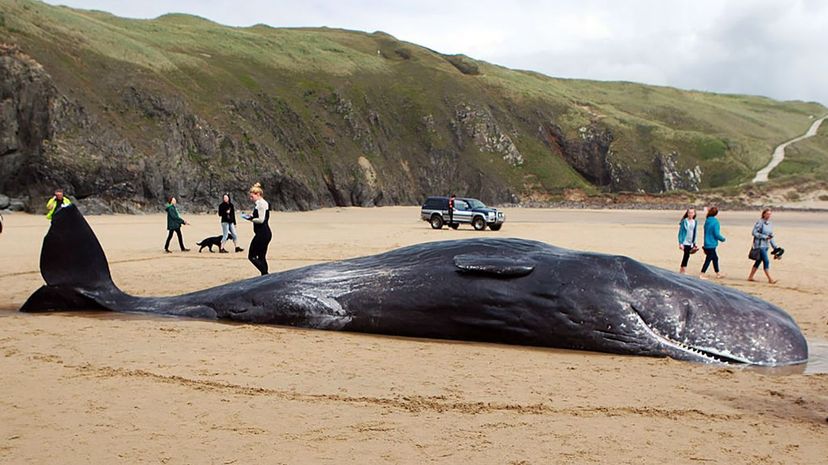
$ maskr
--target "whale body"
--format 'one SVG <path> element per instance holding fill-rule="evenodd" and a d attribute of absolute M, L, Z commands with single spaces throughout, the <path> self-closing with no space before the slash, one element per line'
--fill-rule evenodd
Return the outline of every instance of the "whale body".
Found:
<path fill-rule="evenodd" d="M 569 250 L 540 242 L 518 239 L 470 239 L 419 244 L 376 255 L 308 266 L 172 297 L 138 297 L 125 294 L 113 283 L 104 251 L 82 214 L 72 205 L 56 213 L 41 252 L 40 269 L 46 284 L 32 294 L 20 310 L 26 312 L 79 309 L 145 313 L 404 336 L 491 342 L 673 358 L 708 363 L 730 363 L 775 366 L 805 363 L 809 355 L 806 341 L 794 320 L 779 307 L 739 291 L 647 265 L 627 257 Z"/>

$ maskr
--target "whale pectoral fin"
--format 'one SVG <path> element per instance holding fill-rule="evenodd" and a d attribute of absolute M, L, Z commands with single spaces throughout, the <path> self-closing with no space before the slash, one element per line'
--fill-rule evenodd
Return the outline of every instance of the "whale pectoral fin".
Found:
<path fill-rule="evenodd" d="M 218 319 L 217 312 L 211 307 L 204 305 L 192 305 L 188 306 L 184 306 L 176 308 L 175 316 L 179 316 L 204 319 L 209 319 L 213 320 Z"/>
<path fill-rule="evenodd" d="M 454 257 L 454 263 L 460 273 L 477 274 L 493 277 L 509 278 L 525 276 L 529 274 L 534 270 L 535 264 L 533 261 L 523 258 L 477 254 L 462 254 Z"/>

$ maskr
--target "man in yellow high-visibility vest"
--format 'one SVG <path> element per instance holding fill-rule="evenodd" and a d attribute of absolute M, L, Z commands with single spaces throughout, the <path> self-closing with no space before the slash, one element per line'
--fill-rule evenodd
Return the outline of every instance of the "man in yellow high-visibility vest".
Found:
<path fill-rule="evenodd" d="M 51 221 L 55 213 L 62 208 L 67 206 L 71 204 L 71 201 L 65 197 L 62 189 L 56 189 L 53 197 L 48 200 L 46 207 L 47 211 L 46 218 Z"/>

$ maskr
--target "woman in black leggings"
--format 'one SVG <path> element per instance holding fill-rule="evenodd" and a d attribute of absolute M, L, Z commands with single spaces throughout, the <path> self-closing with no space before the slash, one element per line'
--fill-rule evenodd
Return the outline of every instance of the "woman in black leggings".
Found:
<path fill-rule="evenodd" d="M 694 208 L 688 208 L 685 212 L 679 224 L 678 239 L 678 247 L 683 253 L 680 269 L 680 273 L 685 274 L 688 263 L 689 256 L 697 250 L 696 243 L 696 213 Z"/>
<path fill-rule="evenodd" d="M 249 247 L 249 251 L 248 258 L 263 276 L 268 274 L 268 265 L 266 259 L 267 249 L 272 237 L 272 233 L 269 227 L 269 203 L 263 199 L 263 190 L 260 184 L 256 183 L 250 188 L 249 195 L 250 200 L 255 202 L 255 206 L 252 215 L 243 215 L 242 217 L 253 222 L 254 232 L 254 236 Z"/>

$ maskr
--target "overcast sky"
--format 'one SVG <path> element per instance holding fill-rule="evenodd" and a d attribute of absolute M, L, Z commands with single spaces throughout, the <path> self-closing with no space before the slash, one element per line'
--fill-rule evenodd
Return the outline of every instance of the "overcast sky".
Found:
<path fill-rule="evenodd" d="M 391 0 L 270 1 L 262 0 L 51 0 L 47 3 L 102 10 L 126 17 L 151 18 L 170 12 L 192 13 L 226 25 L 243 26 L 262 23 L 274 26 L 327 26 L 372 32 L 378 30 L 443 53 L 461 53 L 507 67 L 534 70 L 551 76 L 608 80 L 622 80 L 720 92 L 756 94 L 781 99 L 816 100 L 828 106 L 828 0 L 623 0 L 571 0 L 545 1 L 535 0 L 413 1 Z"/>

